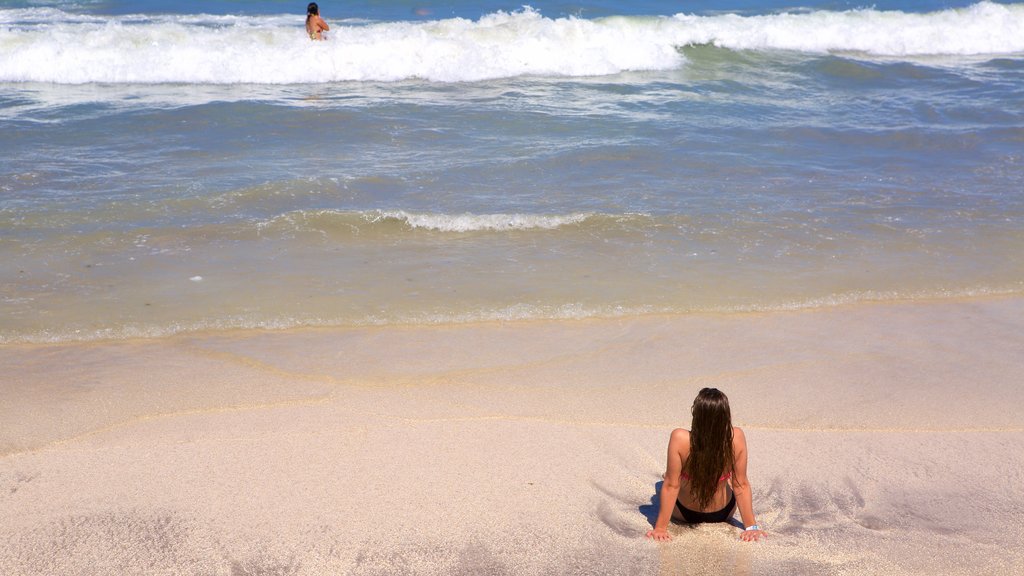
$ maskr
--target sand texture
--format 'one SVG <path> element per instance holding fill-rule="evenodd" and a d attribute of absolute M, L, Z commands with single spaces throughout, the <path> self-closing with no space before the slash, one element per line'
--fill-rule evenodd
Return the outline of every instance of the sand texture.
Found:
<path fill-rule="evenodd" d="M 1024 299 L 1010 299 L 862 305 L 813 311 L 524 323 L 197 334 L 157 340 L 0 347 L 0 575 L 620 574 L 1019 574 L 1024 567 Z M 653 521 L 669 431 L 689 424 L 689 404 L 703 386 L 719 387 L 731 398 L 734 423 L 747 430 L 755 510 L 772 537 L 765 543 L 743 543 L 727 525 L 672 528 L 675 540 L 659 545 L 642 537 Z"/>

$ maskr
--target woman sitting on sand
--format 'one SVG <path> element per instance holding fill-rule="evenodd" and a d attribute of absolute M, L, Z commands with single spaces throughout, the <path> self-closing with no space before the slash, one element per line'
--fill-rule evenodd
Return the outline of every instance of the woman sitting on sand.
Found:
<path fill-rule="evenodd" d="M 670 519 L 685 523 L 729 522 L 738 503 L 744 528 L 741 538 L 745 541 L 755 541 L 767 534 L 756 523 L 752 505 L 751 489 L 747 477 L 747 453 L 745 436 L 742 430 L 731 425 L 731 413 L 726 395 L 715 388 L 702 388 L 691 407 L 692 419 L 691 430 L 677 429 L 671 433 L 668 449 L 667 469 L 660 493 L 660 510 L 654 527 L 646 536 L 663 542 L 672 539 L 667 529 Z"/>
<path fill-rule="evenodd" d="M 320 17 L 317 3 L 311 2 L 307 7 L 306 30 L 311 40 L 323 40 L 322 32 L 330 30 L 328 24 Z"/>

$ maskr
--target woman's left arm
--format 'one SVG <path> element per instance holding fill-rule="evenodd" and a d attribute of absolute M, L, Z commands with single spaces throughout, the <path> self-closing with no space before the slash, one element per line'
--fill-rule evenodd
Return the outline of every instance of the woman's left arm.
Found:
<path fill-rule="evenodd" d="M 671 434 L 667 452 L 666 472 L 664 476 L 659 498 L 660 504 L 658 516 L 653 529 L 647 532 L 647 537 L 661 541 L 671 540 L 671 536 L 667 530 L 680 489 L 680 475 L 682 471 L 682 459 L 680 452 L 688 442 L 688 432 L 681 429 L 676 429 Z"/>
<path fill-rule="evenodd" d="M 740 535 L 743 541 L 755 541 L 768 536 L 758 525 L 753 511 L 751 490 L 747 474 L 747 446 L 744 433 L 740 428 L 734 428 L 733 446 L 734 458 L 732 481 L 733 490 L 736 497 L 745 531 Z"/>

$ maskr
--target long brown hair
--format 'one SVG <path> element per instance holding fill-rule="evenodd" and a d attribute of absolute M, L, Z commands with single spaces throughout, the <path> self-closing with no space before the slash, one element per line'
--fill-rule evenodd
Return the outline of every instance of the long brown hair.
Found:
<path fill-rule="evenodd" d="M 714 388 L 702 388 L 698 394 L 691 409 L 692 417 L 690 436 L 690 454 L 683 466 L 690 478 L 690 490 L 701 509 L 705 509 L 713 498 L 721 478 L 725 474 L 732 471 L 733 457 L 731 415 L 728 400 L 725 394 Z"/>

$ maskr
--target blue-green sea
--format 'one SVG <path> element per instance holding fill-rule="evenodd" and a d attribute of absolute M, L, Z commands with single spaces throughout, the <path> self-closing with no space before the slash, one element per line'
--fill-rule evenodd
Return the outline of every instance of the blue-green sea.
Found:
<path fill-rule="evenodd" d="M 844 1 L 532 2 L 369 0 L 319 4 L 330 29 L 324 42 L 311 42 L 304 30 L 304 1 L 0 1 L 0 343 L 128 338 L 212 329 L 408 324 L 816 308 L 872 300 L 907 300 L 1024 293 L 1024 3 L 912 0 L 862 4 Z"/>

